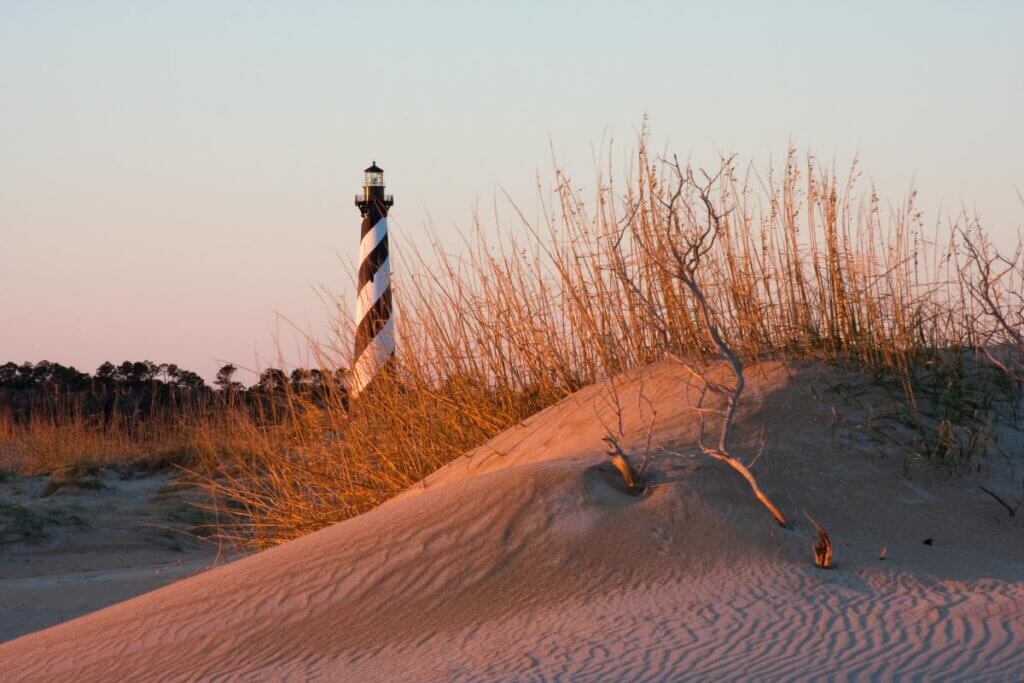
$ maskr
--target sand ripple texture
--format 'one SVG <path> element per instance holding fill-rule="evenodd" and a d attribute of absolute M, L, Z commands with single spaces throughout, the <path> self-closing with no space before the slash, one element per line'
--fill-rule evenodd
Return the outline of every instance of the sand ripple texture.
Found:
<path fill-rule="evenodd" d="M 695 426 L 677 369 L 660 364 L 638 379 L 616 384 L 624 406 L 656 406 L 660 415 L 651 470 L 658 485 L 641 498 L 624 494 L 601 451 L 596 386 L 535 417 L 438 473 L 425 484 L 360 517 L 55 627 L 0 645 L 0 681 L 292 680 L 419 681 L 905 680 L 1024 681 L 1024 524 L 977 495 L 976 480 L 906 481 L 897 463 L 861 452 L 844 428 L 843 410 L 820 398 L 819 377 L 772 366 L 750 373 L 751 399 L 742 409 L 739 423 L 758 435 L 761 424 L 773 427 L 757 471 L 766 488 L 797 523 L 793 531 L 778 528 L 733 472 L 691 456 Z M 836 539 L 836 568 L 824 572 L 810 565 L 813 532 L 796 512 L 809 509 Z M 635 411 L 622 416 L 629 450 L 646 438 L 645 417 Z M 1019 482 L 1019 471 L 984 475 Z"/>

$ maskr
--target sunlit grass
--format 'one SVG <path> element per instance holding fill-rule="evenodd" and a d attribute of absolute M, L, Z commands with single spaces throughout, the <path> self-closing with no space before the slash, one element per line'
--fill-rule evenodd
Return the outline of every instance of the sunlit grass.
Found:
<path fill-rule="evenodd" d="M 582 197 L 566 174 L 556 171 L 558 193 L 539 224 L 528 221 L 513 205 L 507 208 L 521 223 L 495 241 L 479 223 L 458 253 L 404 251 L 395 277 L 401 339 L 392 371 L 351 407 L 338 386 L 317 402 L 289 393 L 279 419 L 256 423 L 245 417 L 210 431 L 202 446 L 204 468 L 227 536 L 261 546 L 283 541 L 371 508 L 462 453 L 591 382 L 673 353 L 692 358 L 712 356 L 712 343 L 691 298 L 671 269 L 672 217 L 664 210 L 669 187 L 661 164 L 640 145 L 631 177 L 621 186 L 601 177 L 589 197 Z M 801 165 L 794 153 L 778 173 L 739 172 L 731 159 L 707 176 L 694 169 L 694 181 L 706 184 L 724 228 L 697 274 L 725 336 L 742 358 L 818 359 L 867 370 L 897 396 L 922 458 L 953 465 L 973 456 L 984 424 L 970 408 L 978 393 L 954 391 L 972 385 L 991 364 L 958 360 L 975 348 L 1005 339 L 965 285 L 975 271 L 959 237 L 964 229 L 984 238 L 967 215 L 941 229 L 927 230 L 912 198 L 886 206 L 855 170 L 842 178 L 810 160 Z M 679 229 L 686 230 L 703 207 L 695 194 L 683 197 Z M 348 359 L 322 347 L 313 349 L 325 372 L 345 365 Z M 1004 286 L 1019 286 L 1022 265 L 1018 259 Z M 337 348 L 350 348 L 342 320 Z M 1019 348 L 1008 362 L 1019 367 Z"/>
<path fill-rule="evenodd" d="M 663 164 L 640 145 L 628 178 L 598 177 L 585 197 L 566 174 L 557 169 L 555 201 L 545 201 L 540 223 L 531 221 L 511 203 L 506 212 L 518 222 L 496 237 L 479 222 L 458 252 L 399 250 L 394 283 L 400 343 L 390 372 L 351 405 L 337 371 L 349 364 L 351 320 L 338 320 L 336 343 L 311 348 L 327 382 L 315 395 L 286 388 L 258 410 L 227 400 L 195 419 L 158 422 L 143 434 L 103 429 L 78 419 L 53 427 L 0 425 L 1 458 L 26 471 L 43 471 L 68 461 L 125 462 L 179 449 L 196 454 L 189 467 L 206 485 L 221 537 L 258 547 L 276 544 L 372 508 L 469 449 L 593 381 L 660 359 L 668 352 L 692 359 L 714 356 L 714 347 L 692 298 L 672 269 L 672 241 L 706 210 L 696 193 L 684 193 L 675 216 L 665 209 L 672 190 Z M 696 275 L 728 344 L 743 359 L 817 359 L 863 370 L 893 393 L 923 459 L 953 466 L 977 456 L 987 412 L 1000 395 L 1011 396 L 1018 390 L 1021 349 L 1007 329 L 1022 323 L 1012 292 L 1020 292 L 1024 267 L 1017 251 L 992 289 L 996 314 L 981 296 L 978 248 L 992 249 L 975 218 L 963 214 L 940 227 L 927 227 L 911 196 L 896 204 L 884 203 L 853 167 L 844 177 L 791 153 L 781 169 L 758 173 L 729 159 L 706 175 L 692 168 L 692 181 L 705 186 L 723 227 Z M 998 358 L 978 352 L 996 348 Z"/>

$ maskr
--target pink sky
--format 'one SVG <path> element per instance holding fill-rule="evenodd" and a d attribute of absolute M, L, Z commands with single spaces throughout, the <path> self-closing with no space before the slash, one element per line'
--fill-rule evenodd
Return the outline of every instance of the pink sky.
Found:
<path fill-rule="evenodd" d="M 364 165 L 379 160 L 396 200 L 391 227 L 399 239 L 420 240 L 429 214 L 445 239 L 469 220 L 474 203 L 489 206 L 499 183 L 524 204 L 531 203 L 538 169 L 546 181 L 552 148 L 579 181 L 588 182 L 595 148 L 611 135 L 625 148 L 645 113 L 650 113 L 656 142 L 701 159 L 727 149 L 762 162 L 782 157 L 789 141 L 844 164 L 856 152 L 886 197 L 899 198 L 914 181 L 926 209 L 974 204 L 1001 239 L 1015 234 L 1023 215 L 1016 188 L 1024 187 L 1024 49 L 1017 33 L 1024 20 L 1021 5 L 1010 3 L 862 3 L 847 7 L 809 3 L 728 3 L 686 8 L 678 3 L 516 3 L 499 11 L 474 5 L 302 3 L 302 12 L 280 4 L 192 3 L 155 4 L 7 2 L 0 6 L 0 226 L 4 244 L 0 278 L 0 362 L 52 360 L 91 370 L 104 360 L 144 359 L 177 363 L 210 377 L 225 360 L 248 366 L 274 357 L 278 312 L 319 336 L 327 327 L 317 285 L 352 296 L 344 260 L 354 257 L 360 217 L 352 203 Z M 281 334 L 290 361 L 301 361 L 292 334 Z"/>

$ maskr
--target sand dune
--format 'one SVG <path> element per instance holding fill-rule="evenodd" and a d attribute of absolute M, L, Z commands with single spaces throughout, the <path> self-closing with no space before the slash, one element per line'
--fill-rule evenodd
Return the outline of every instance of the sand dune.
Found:
<path fill-rule="evenodd" d="M 732 471 L 694 452 L 696 390 L 683 367 L 665 361 L 615 382 L 626 450 L 639 455 L 650 427 L 655 488 L 640 498 L 622 493 L 599 442 L 607 427 L 619 428 L 609 383 L 585 389 L 468 454 L 384 506 L 309 536 L 0 646 L 0 678 L 7 680 L 203 680 L 212 678 L 370 680 L 524 679 L 603 680 L 834 678 L 855 679 L 1019 680 L 1024 669 L 1024 525 L 978 491 L 979 482 L 1010 492 L 1020 483 L 1020 435 L 1011 429 L 1001 436 L 1011 459 L 987 458 L 980 471 L 958 478 L 922 471 L 905 478 L 902 458 L 864 437 L 858 427 L 874 399 L 839 400 L 823 367 L 764 364 L 749 370 L 750 391 L 739 416 L 738 436 L 754 441 L 764 426 L 767 448 L 755 469 L 765 489 L 797 524 L 794 530 L 779 529 Z M 812 532 L 799 512 L 807 510 L 830 531 L 836 543 L 836 569 L 821 571 L 810 565 Z"/>

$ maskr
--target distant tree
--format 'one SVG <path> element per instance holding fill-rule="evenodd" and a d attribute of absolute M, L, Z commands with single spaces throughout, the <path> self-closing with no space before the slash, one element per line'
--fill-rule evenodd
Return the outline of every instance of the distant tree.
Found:
<path fill-rule="evenodd" d="M 287 388 L 289 381 L 288 375 L 283 370 L 276 368 L 269 368 L 260 374 L 257 385 L 259 389 L 268 392 L 282 392 Z"/>
<path fill-rule="evenodd" d="M 43 391 L 57 394 L 83 390 L 89 386 L 89 376 L 72 367 L 65 366 L 47 361 L 41 361 L 37 364 L 25 363 L 19 365 L 10 362 L 0 366 L 0 386 L 13 389 Z"/>
<path fill-rule="evenodd" d="M 27 420 L 39 415 L 55 417 L 68 411 L 87 416 L 102 415 L 104 424 L 109 425 L 115 414 L 127 417 L 132 424 L 146 419 L 157 409 L 202 399 L 210 391 L 201 377 L 174 364 L 157 364 L 150 361 L 126 361 L 118 365 L 108 362 L 101 364 L 92 375 L 78 371 L 75 367 L 44 360 L 37 363 L 3 363 L 0 367 L 0 411 L 12 415 L 16 421 Z"/>
<path fill-rule="evenodd" d="M 8 362 L 0 366 L 0 386 L 13 389 L 18 388 L 20 376 L 20 369 L 18 365 L 12 362 Z"/>
<path fill-rule="evenodd" d="M 108 361 L 100 365 L 95 372 L 95 378 L 99 380 L 109 381 L 111 382 L 115 380 L 117 369 L 113 364 Z"/>
<path fill-rule="evenodd" d="M 226 392 L 237 391 L 243 388 L 241 383 L 234 381 L 234 376 L 237 371 L 237 367 L 230 363 L 223 366 L 217 371 L 214 383 L 220 390 Z"/>
<path fill-rule="evenodd" d="M 294 390 L 298 392 L 304 392 L 312 388 L 314 383 L 314 375 L 310 370 L 303 368 L 297 368 L 292 371 L 290 377 L 291 385 Z"/>
<path fill-rule="evenodd" d="M 132 362 L 128 361 L 123 362 L 117 369 L 115 375 L 120 382 L 132 386 L 136 386 L 152 382 L 161 371 L 160 367 L 150 361 L 149 360 Z"/>
<path fill-rule="evenodd" d="M 202 377 L 195 373 L 187 370 L 177 368 L 170 376 L 170 383 L 180 389 L 188 391 L 200 391 L 208 389 L 206 384 Z"/>

